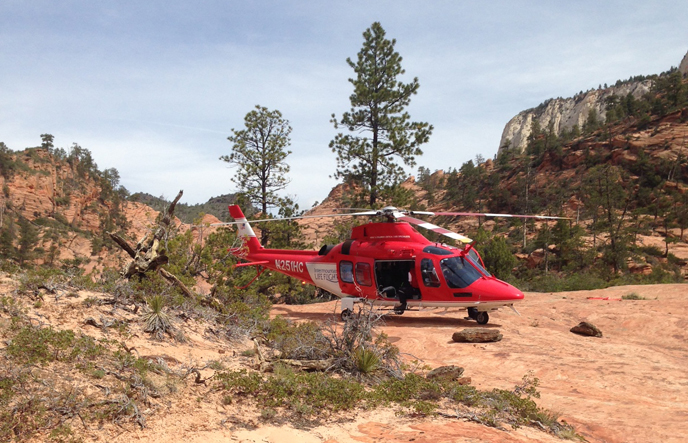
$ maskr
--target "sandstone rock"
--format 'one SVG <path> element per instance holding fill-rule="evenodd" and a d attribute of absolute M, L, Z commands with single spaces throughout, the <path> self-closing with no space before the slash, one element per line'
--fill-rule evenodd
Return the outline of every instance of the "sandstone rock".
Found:
<path fill-rule="evenodd" d="M 688 51 L 680 63 L 678 70 L 685 76 L 688 76 Z"/>
<path fill-rule="evenodd" d="M 456 380 L 456 382 L 457 384 L 462 385 L 469 385 L 473 382 L 472 381 L 471 377 L 462 377 Z"/>
<path fill-rule="evenodd" d="M 500 330 L 485 328 L 473 328 L 469 329 L 465 329 L 459 332 L 455 332 L 452 336 L 453 341 L 458 342 L 468 342 L 473 343 L 502 341 L 503 335 L 498 331 Z"/>
<path fill-rule="evenodd" d="M 602 337 L 602 333 L 596 326 L 591 323 L 587 322 L 582 322 L 575 326 L 570 329 L 571 332 L 581 335 L 588 336 Z"/>
<path fill-rule="evenodd" d="M 437 379 L 458 380 L 463 374 L 464 368 L 452 365 L 448 366 L 442 366 L 432 370 L 426 376 L 427 379 Z"/>
<path fill-rule="evenodd" d="M 528 256 L 527 263 L 527 267 L 530 269 L 536 268 L 544 261 L 545 255 L 544 249 L 540 248 L 535 250 Z"/>
<path fill-rule="evenodd" d="M 604 120 L 606 113 L 606 106 L 605 101 L 610 95 L 625 96 L 630 93 L 636 98 L 640 98 L 644 94 L 649 91 L 653 81 L 647 80 L 640 82 L 632 82 L 603 89 L 596 89 L 566 99 L 560 98 L 548 100 L 536 108 L 523 111 L 511 119 L 504 128 L 499 147 L 499 152 L 511 149 L 522 153 L 527 144 L 527 139 L 531 132 L 532 121 L 538 121 L 543 131 L 551 122 L 557 136 L 563 129 L 570 130 L 574 125 L 582 126 L 588 116 L 589 110 L 594 109 L 597 113 L 599 119 Z"/>

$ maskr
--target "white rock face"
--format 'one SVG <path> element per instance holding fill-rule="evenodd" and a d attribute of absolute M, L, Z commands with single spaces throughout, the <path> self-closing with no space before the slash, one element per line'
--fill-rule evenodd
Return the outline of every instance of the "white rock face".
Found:
<path fill-rule="evenodd" d="M 683 75 L 684 77 L 688 75 L 688 53 L 686 53 L 679 66 L 679 70 Z"/>
<path fill-rule="evenodd" d="M 591 109 L 595 109 L 599 119 L 603 120 L 606 116 L 605 99 L 612 95 L 623 97 L 630 93 L 637 99 L 650 90 L 652 83 L 649 79 L 641 82 L 633 82 L 598 90 L 593 90 L 572 98 L 560 99 L 553 99 L 536 108 L 523 111 L 511 119 L 507 124 L 503 132 L 500 143 L 499 152 L 509 149 L 515 149 L 522 153 L 525 149 L 527 144 L 527 139 L 531 132 L 532 121 L 536 119 L 544 130 L 552 121 L 556 135 L 560 134 L 563 129 L 570 130 L 575 125 L 582 127 Z"/>

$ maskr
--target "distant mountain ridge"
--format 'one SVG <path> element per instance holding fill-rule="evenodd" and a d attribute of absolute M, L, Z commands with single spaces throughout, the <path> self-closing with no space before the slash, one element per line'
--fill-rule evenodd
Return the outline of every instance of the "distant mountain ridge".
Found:
<path fill-rule="evenodd" d="M 191 205 L 183 203 L 178 203 L 175 209 L 175 214 L 182 222 L 191 224 L 203 214 L 213 215 L 222 221 L 227 221 L 230 219 L 228 210 L 228 206 L 236 203 L 237 199 L 237 194 L 226 194 L 215 197 L 213 197 L 204 203 Z M 142 192 L 138 192 L 129 196 L 129 201 L 142 203 L 158 211 L 161 211 L 168 206 L 170 202 L 166 199 Z"/>

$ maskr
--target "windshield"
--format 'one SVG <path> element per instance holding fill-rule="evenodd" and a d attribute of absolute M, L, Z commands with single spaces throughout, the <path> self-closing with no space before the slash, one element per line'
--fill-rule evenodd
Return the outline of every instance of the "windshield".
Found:
<path fill-rule="evenodd" d="M 465 288 L 483 276 L 476 268 L 470 259 L 466 257 L 452 257 L 441 260 L 440 263 L 445 280 L 450 288 Z"/>
<path fill-rule="evenodd" d="M 475 250 L 471 248 L 469 251 L 469 259 L 485 276 L 490 277 L 491 275 L 481 264 L 482 262 L 479 256 Z"/>

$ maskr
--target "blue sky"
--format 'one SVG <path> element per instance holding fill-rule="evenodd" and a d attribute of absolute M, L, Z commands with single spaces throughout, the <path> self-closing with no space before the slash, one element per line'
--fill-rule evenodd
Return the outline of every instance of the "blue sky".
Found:
<path fill-rule="evenodd" d="M 417 163 L 432 170 L 454 168 L 479 154 L 489 159 L 495 155 L 505 123 L 517 113 L 553 97 L 563 97 L 634 75 L 659 73 L 677 65 L 688 50 L 688 7 L 684 1 L 425 1 L 173 1 L 4 1 L 0 2 L 0 140 L 14 150 L 40 145 L 40 134 L 53 133 L 56 145 L 68 149 L 74 142 L 90 150 L 101 169 L 116 167 L 127 190 L 171 198 L 182 188 L 185 203 L 201 203 L 211 197 L 235 191 L 232 169 L 218 157 L 231 152 L 231 128 L 241 129 L 244 115 L 258 105 L 280 110 L 293 126 L 288 194 L 296 198 L 302 209 L 324 199 L 336 183 L 331 177 L 337 161 L 327 146 L 336 133 L 330 122 L 332 112 L 339 116 L 349 109 L 351 69 L 344 60 L 355 59 L 363 41 L 362 32 L 379 20 L 403 58 L 406 81 L 417 76 L 421 85 L 408 110 L 414 120 L 431 122 L 435 130 Z"/>

